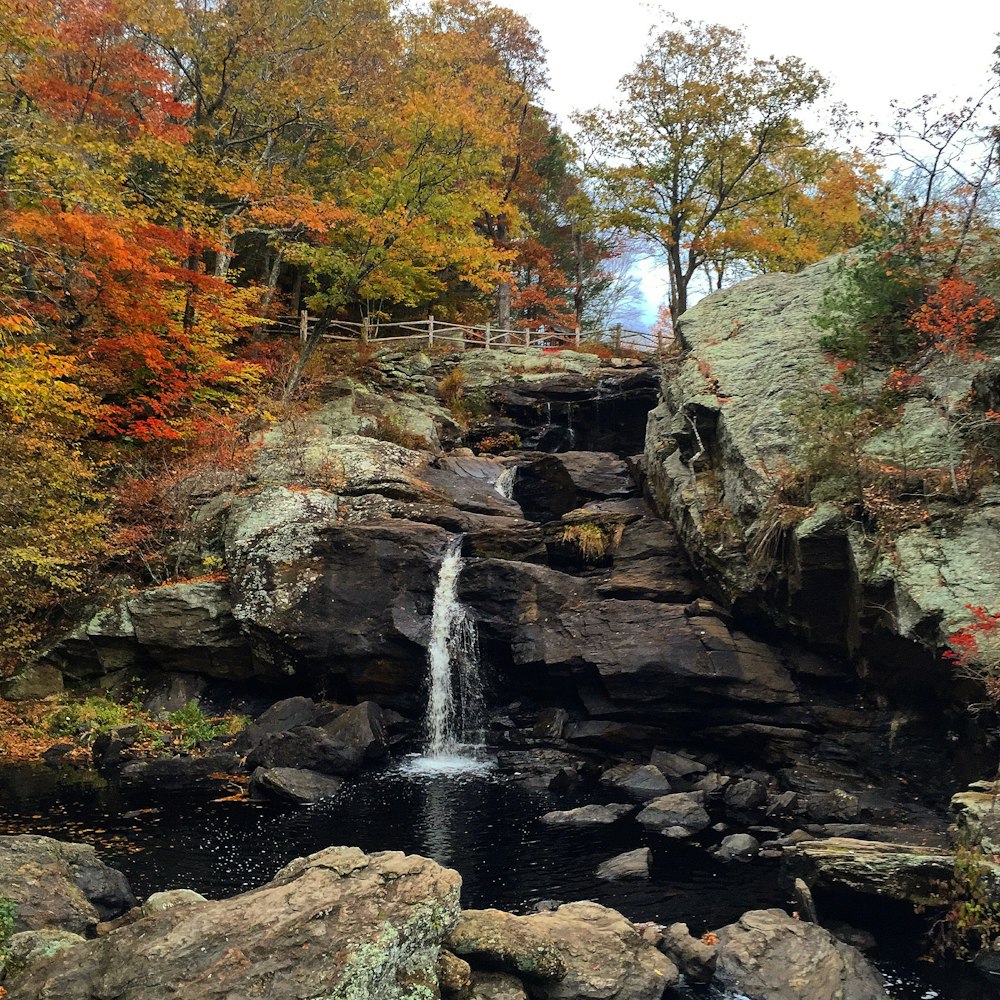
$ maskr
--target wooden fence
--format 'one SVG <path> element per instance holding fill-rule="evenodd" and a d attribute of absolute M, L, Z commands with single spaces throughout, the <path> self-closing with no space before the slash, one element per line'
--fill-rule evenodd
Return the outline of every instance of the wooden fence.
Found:
<path fill-rule="evenodd" d="M 490 350 L 501 350 L 519 347 L 554 350 L 579 348 L 582 340 L 599 340 L 616 353 L 624 349 L 647 353 L 657 350 L 649 335 L 618 326 L 606 331 L 588 331 L 585 338 L 578 327 L 571 333 L 561 331 L 500 329 L 488 324 L 482 326 L 441 322 L 432 316 L 424 320 L 384 322 L 366 317 L 359 322 L 331 320 L 321 339 L 330 341 L 372 343 L 383 345 L 423 342 L 428 346 L 452 344 L 459 348 L 482 348 Z M 278 335 L 297 335 L 304 343 L 314 331 L 318 318 L 304 310 L 297 316 L 281 316 L 267 323 L 268 332 Z"/>

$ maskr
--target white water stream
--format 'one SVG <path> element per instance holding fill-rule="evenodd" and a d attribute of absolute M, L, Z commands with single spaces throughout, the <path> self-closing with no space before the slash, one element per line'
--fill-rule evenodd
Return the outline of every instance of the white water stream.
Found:
<path fill-rule="evenodd" d="M 415 759 L 410 766 L 410 770 L 433 771 L 462 771 L 483 766 L 473 753 L 481 740 L 484 708 L 477 628 L 458 598 L 458 581 L 462 567 L 462 536 L 457 536 L 449 542 L 440 567 L 433 601 L 428 659 L 429 692 L 426 718 L 427 750 L 424 756 Z"/>

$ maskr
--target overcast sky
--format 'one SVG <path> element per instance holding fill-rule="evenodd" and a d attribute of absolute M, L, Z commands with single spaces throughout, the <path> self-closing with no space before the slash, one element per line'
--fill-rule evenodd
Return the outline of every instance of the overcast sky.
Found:
<path fill-rule="evenodd" d="M 841 0 L 834 4 L 810 4 L 801 0 L 716 0 L 712 3 L 678 0 L 662 5 L 640 0 L 495 0 L 525 15 L 540 31 L 547 48 L 551 87 L 544 104 L 567 125 L 571 112 L 613 102 L 617 82 L 637 61 L 662 10 L 670 10 L 680 17 L 743 27 L 753 55 L 799 56 L 832 80 L 831 98 L 857 111 L 864 121 L 887 120 L 892 98 L 911 104 L 927 92 L 950 98 L 968 96 L 986 88 L 1000 29 L 1000 4 L 994 0 L 963 0 L 952 5 L 882 0 Z M 660 299 L 663 287 L 648 271 L 643 280 L 648 299 Z"/>

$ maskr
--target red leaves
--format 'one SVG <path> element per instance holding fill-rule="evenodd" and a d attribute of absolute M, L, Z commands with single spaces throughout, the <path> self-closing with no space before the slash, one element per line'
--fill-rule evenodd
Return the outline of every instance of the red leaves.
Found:
<path fill-rule="evenodd" d="M 922 344 L 967 361 L 984 360 L 984 356 L 974 350 L 975 339 L 981 325 L 993 321 L 997 315 L 997 305 L 990 297 L 978 295 L 975 285 L 960 277 L 944 278 L 910 319 L 911 326 L 920 335 Z"/>
<path fill-rule="evenodd" d="M 980 654 L 980 641 L 981 637 L 997 633 L 1000 628 L 1000 612 L 989 612 L 982 606 L 966 605 L 966 609 L 972 613 L 974 621 L 948 636 L 948 644 L 951 648 L 942 653 L 943 658 L 960 667 L 967 667 Z"/>

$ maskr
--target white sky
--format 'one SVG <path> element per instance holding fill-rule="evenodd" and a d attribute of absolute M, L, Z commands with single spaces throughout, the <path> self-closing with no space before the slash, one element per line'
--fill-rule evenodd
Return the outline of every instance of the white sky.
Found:
<path fill-rule="evenodd" d="M 832 5 L 799 0 L 716 0 L 712 3 L 678 0 L 662 5 L 642 0 L 495 0 L 525 15 L 541 33 L 546 46 L 552 90 L 543 103 L 567 125 L 571 112 L 614 102 L 617 82 L 638 60 L 660 11 L 666 9 L 683 18 L 744 27 L 752 55 L 798 56 L 832 80 L 831 98 L 856 110 L 864 121 L 889 120 L 891 98 L 911 104 L 924 94 L 935 93 L 944 98 L 969 96 L 986 88 L 1000 29 L 1000 4 L 995 0 L 961 0 L 950 5 L 926 0 L 842 0 Z M 654 268 L 646 268 L 642 285 L 654 311 L 663 290 Z"/>

